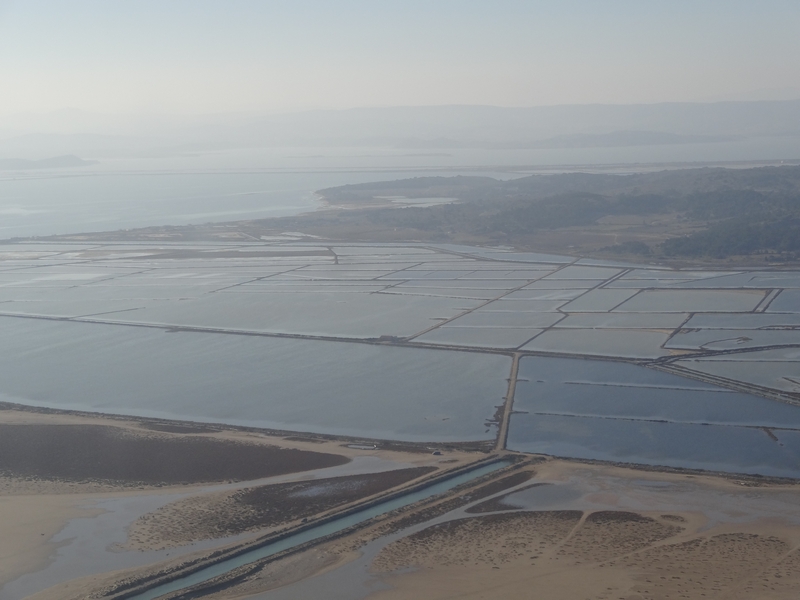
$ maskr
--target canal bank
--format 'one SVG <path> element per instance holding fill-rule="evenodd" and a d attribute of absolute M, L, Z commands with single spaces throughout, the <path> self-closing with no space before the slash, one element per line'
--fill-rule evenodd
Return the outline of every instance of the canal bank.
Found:
<path fill-rule="evenodd" d="M 175 568 L 120 582 L 102 596 L 118 600 L 150 600 L 161 597 L 174 598 L 193 597 L 194 593 L 229 586 L 261 566 L 264 560 L 285 556 L 326 540 L 348 533 L 377 517 L 450 491 L 459 486 L 512 465 L 516 461 L 494 455 L 483 460 L 427 479 L 408 487 L 351 507 L 347 510 L 298 527 L 262 538 L 248 544 L 215 552 L 210 555 L 187 562 Z"/>

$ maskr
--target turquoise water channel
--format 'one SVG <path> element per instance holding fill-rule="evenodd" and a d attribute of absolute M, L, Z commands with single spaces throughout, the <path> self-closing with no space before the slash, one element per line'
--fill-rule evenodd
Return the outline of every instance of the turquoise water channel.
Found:
<path fill-rule="evenodd" d="M 348 515 L 333 520 L 210 566 L 192 574 L 154 588 L 136 596 L 132 596 L 130 600 L 151 600 L 172 592 L 203 583 L 237 568 L 305 543 L 343 530 L 377 516 L 445 492 L 459 485 L 510 465 L 511 461 L 503 460 L 484 465 L 436 483 L 416 491 L 407 493 Z"/>

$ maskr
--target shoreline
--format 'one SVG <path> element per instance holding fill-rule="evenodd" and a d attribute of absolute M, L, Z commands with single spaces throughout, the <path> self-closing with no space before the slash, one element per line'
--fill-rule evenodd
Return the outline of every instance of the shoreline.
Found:
<path fill-rule="evenodd" d="M 311 469 L 297 470 L 253 480 L 240 479 L 237 484 L 227 477 L 212 481 L 143 484 L 137 481 L 114 481 L 91 478 L 73 480 L 56 477 L 17 476 L 7 471 L 0 478 L 0 502 L 4 516 L 0 533 L 0 564 L 0 582 L 11 583 L 28 573 L 37 572 L 51 564 L 56 550 L 67 542 L 53 544 L 52 539 L 70 523 L 79 518 L 95 518 L 106 512 L 97 503 L 138 498 L 205 497 L 219 490 L 232 490 L 295 481 L 299 482 L 352 473 L 376 473 L 403 468 L 441 465 L 449 468 L 474 459 L 474 454 L 455 450 L 436 457 L 426 448 L 363 448 L 340 439 L 298 435 L 295 431 L 283 437 L 252 428 L 210 428 L 204 425 L 200 432 L 194 423 L 142 419 L 73 411 L 41 410 L 25 406 L 15 411 L 5 404 L 0 412 L 0 427 L 37 427 L 45 433 L 55 427 L 101 427 L 118 429 L 125 435 L 140 438 L 145 445 L 153 438 L 217 440 L 234 443 L 245 448 L 271 448 L 309 453 L 313 456 L 338 456 L 337 462 L 340 466 L 320 465 Z M 225 544 L 224 540 L 216 541 L 197 530 L 192 533 L 180 553 L 195 552 L 190 545 L 207 538 L 212 545 Z M 184 525 L 191 531 L 193 526 L 188 522 Z M 137 547 L 127 552 L 139 553 Z M 251 531 L 245 538 L 258 534 Z"/>
<path fill-rule="evenodd" d="M 491 486 L 501 478 L 526 469 L 548 480 L 581 470 L 581 466 L 553 459 L 542 464 L 526 460 L 460 487 L 430 501 L 406 507 L 343 531 L 286 550 L 280 553 L 237 568 L 204 583 L 172 593 L 169 597 L 183 597 L 186 593 L 225 599 L 229 594 L 260 593 L 296 583 L 313 585 L 312 577 L 325 574 L 358 560 L 365 549 L 384 540 L 405 539 L 410 532 L 428 530 L 436 523 L 445 523 L 454 519 L 443 515 L 463 513 L 467 505 L 482 501 L 483 496 L 473 492 Z M 694 481 L 697 486 L 720 493 L 737 490 L 735 483 L 710 476 L 695 476 L 683 474 L 670 474 L 648 473 L 644 479 L 655 482 L 677 482 Z M 632 518 L 633 522 L 651 522 L 653 518 L 687 524 L 695 536 L 708 525 L 708 520 L 685 510 L 678 510 L 676 514 L 663 515 L 659 511 L 667 510 L 663 508 L 632 512 L 637 515 L 642 515 L 642 519 Z M 379 579 L 390 583 L 422 576 L 435 590 L 436 575 L 427 576 L 430 566 L 409 572 L 403 567 L 398 575 L 391 572 L 405 564 L 402 560 L 384 576 L 378 571 Z M 589 471 L 607 473 L 633 481 L 639 476 L 638 471 L 614 466 L 588 466 Z M 529 488 L 530 482 L 492 490 L 491 496 L 506 496 L 510 490 Z M 755 521 L 747 527 L 758 532 L 762 526 L 774 530 L 772 522 Z M 712 527 L 712 534 L 727 528 L 738 532 L 741 526 L 723 524 Z M 466 515 L 475 524 L 493 516 Z M 797 493 L 797 484 L 780 487 Z M 124 592 L 113 598 L 126 599 L 130 595 Z M 800 532 L 793 532 L 792 536 L 800 540 Z M 467 547 L 479 542 L 475 538 Z M 632 514 L 622 511 L 620 515 Z M 456 546 L 450 550 L 457 553 Z M 584 516 L 592 514 L 590 509 Z"/>
<path fill-rule="evenodd" d="M 4 411 L 13 411 L 33 414 L 74 416 L 90 419 L 98 418 L 121 423 L 132 422 L 145 426 L 149 424 L 159 427 L 176 427 L 180 429 L 171 433 L 218 433 L 228 431 L 285 439 L 313 444 L 330 442 L 344 444 L 374 446 L 376 450 L 384 450 L 402 452 L 427 453 L 437 450 L 447 450 L 471 452 L 489 451 L 494 448 L 495 440 L 470 441 L 424 441 L 416 442 L 357 436 L 351 436 L 310 432 L 298 430 L 288 430 L 264 428 L 210 421 L 194 421 L 186 419 L 152 417 L 56 408 L 22 404 L 4 401 L 0 401 L 0 423 Z M 171 432 L 165 429 L 154 429 L 153 431 Z"/>
<path fill-rule="evenodd" d="M 465 598 L 479 598 L 481 593 L 497 594 L 495 586 L 504 581 L 511 586 L 531 575 L 532 567 L 527 561 L 507 564 L 514 554 L 538 554 L 535 542 L 529 551 L 519 539 L 521 531 L 516 527 L 492 538 L 492 529 L 484 529 L 497 515 L 465 515 L 466 503 L 450 495 L 429 508 L 417 507 L 418 519 L 396 519 L 397 526 L 383 522 L 374 523 L 345 537 L 316 545 L 292 556 L 275 557 L 261 566 L 255 565 L 203 587 L 203 597 L 214 599 L 275 592 L 275 598 L 310 597 L 333 585 L 355 578 L 361 591 L 368 585 L 370 589 L 386 590 L 364 595 L 369 598 L 445 598 L 457 588 Z M 611 532 L 596 531 L 593 545 L 573 544 L 573 551 L 585 556 L 589 563 L 576 570 L 581 579 L 586 570 L 591 582 L 601 576 L 609 564 L 594 564 L 593 553 L 602 552 L 609 533 L 623 536 L 620 541 L 647 552 L 673 546 L 680 557 L 682 545 L 729 538 L 735 543 L 777 534 L 800 542 L 800 528 L 796 519 L 789 530 L 767 517 L 737 525 L 736 520 L 714 524 L 700 511 L 661 506 L 643 510 L 631 510 L 625 507 L 600 509 L 603 503 L 613 505 L 615 501 L 598 494 L 598 508 L 584 507 L 576 531 L 593 515 L 610 517 Z M 681 485 L 687 482 L 716 495 L 741 492 L 734 484 L 711 477 L 647 474 L 644 479 L 660 484 Z M 582 468 L 565 461 L 553 461 L 526 466 L 536 473 L 535 478 L 550 481 L 564 479 Z M 460 521 L 474 526 L 472 533 L 460 540 L 446 535 L 435 553 L 425 549 L 436 527 L 457 525 Z M 540 519 L 567 509 L 553 506 L 548 508 L 505 509 L 502 519 Z M 407 545 L 416 536 L 422 536 L 419 543 L 411 543 L 412 554 L 387 563 L 382 557 L 382 550 L 401 542 Z M 641 475 L 622 467 L 588 467 L 588 472 L 603 473 L 635 483 Z M 551 593 L 567 588 L 554 598 L 573 598 L 570 582 L 561 579 Z M 674 528 L 665 536 L 650 538 L 648 531 L 659 523 L 668 529 L 677 525 L 682 533 Z M 526 598 L 533 581 L 529 581 L 510 598 Z M 528 533 L 535 541 L 538 530 L 550 536 L 547 521 Z M 553 569 L 533 573 L 535 582 L 552 577 Z M 578 565 L 569 565 L 561 573 L 570 578 Z M 612 568 L 613 577 L 610 581 L 618 584 L 620 573 Z M 426 556 L 417 563 L 413 554 L 419 550 Z M 466 581 L 469 591 L 459 588 L 458 581 Z M 614 532 L 615 523 L 621 524 L 622 531 Z M 785 489 L 796 494 L 797 485 Z M 459 554 L 469 555 L 468 560 L 458 558 Z M 528 484 L 523 483 L 513 489 L 525 488 Z M 202 593 L 199 586 L 194 593 Z"/>
<path fill-rule="evenodd" d="M 20 410 L 11 410 L 6 406 L 0 412 L 0 423 L 38 423 L 47 425 L 86 423 L 105 424 L 139 430 L 144 426 L 155 426 L 159 435 L 186 436 L 225 436 L 262 444 L 279 443 L 283 446 L 343 453 L 351 457 L 380 455 L 390 460 L 413 461 L 418 465 L 441 463 L 443 470 L 438 477 L 451 473 L 461 465 L 493 459 L 492 455 L 476 452 L 447 451 L 443 456 L 433 456 L 428 447 L 381 448 L 353 447 L 356 440 L 291 432 L 278 438 L 258 429 L 202 425 L 187 421 L 152 420 L 94 413 L 25 407 Z M 593 471 L 619 471 L 630 477 L 659 481 L 699 481 L 720 489 L 796 490 L 800 481 L 785 479 L 599 461 L 566 459 L 502 451 L 496 457 L 512 457 L 537 472 L 588 470 Z M 64 508 L 58 514 L 59 524 L 52 526 L 60 531 L 71 520 L 89 514 L 81 512 L 90 500 L 155 493 L 162 494 L 181 492 L 194 497 L 210 486 L 201 483 L 188 485 L 139 488 L 124 486 L 95 487 L 85 484 L 74 484 L 69 492 L 49 484 L 44 488 L 10 495 L 0 492 L 0 500 L 7 506 L 16 501 L 21 508 L 35 492 L 47 502 L 55 502 Z M 27 531 L 28 557 L 26 568 L 7 563 L 3 565 L 3 580 L 13 580 L 23 572 L 28 572 L 47 563 L 54 550 L 49 542 L 53 535 L 37 536 Z M 304 552 L 311 548 L 321 548 L 333 543 L 331 539 L 317 540 L 270 559 L 268 563 L 287 560 L 290 555 L 305 564 Z M 423 505 L 406 511 L 406 523 L 424 524 L 437 517 L 437 511 L 432 512 Z M 86 585 L 93 589 L 120 576 L 108 573 L 89 576 L 90 584 L 82 578 L 69 584 L 80 587 Z M 221 551 L 221 548 L 191 553 L 178 560 L 179 564 L 202 562 Z M 336 537 L 333 541 L 357 535 L 375 526 L 386 536 L 388 523 L 382 519 Z M 363 508 L 363 501 L 357 501 L 324 514 L 321 518 L 332 518 Z M 42 598 L 57 598 L 67 590 L 59 584 L 52 592 L 41 591 Z M 341 557 L 334 561 L 329 557 L 318 567 L 327 571 L 342 563 Z M 173 574 L 179 565 L 160 562 L 152 567 Z M 406 485 L 386 491 L 388 495 L 401 494 L 408 490 Z M 256 531 L 246 536 L 257 538 L 273 535 Z M 366 500 L 367 504 L 378 502 L 385 498 L 385 494 Z M 301 471 L 289 479 L 302 480 L 304 476 Z M 304 525 L 311 526 L 321 522 L 316 517 Z M 3 531 L 3 539 L 14 539 L 9 528 L 9 536 Z M 234 547 L 250 546 L 248 542 L 238 542 Z M 444 498 L 445 507 L 456 508 Z M 252 483 L 243 481 L 236 485 L 242 487 Z M 290 524 L 288 529 L 278 531 L 296 532 Z M 165 428 L 182 433 L 164 433 Z M 268 568 L 259 562 L 259 571 Z M 143 569 L 137 568 L 133 572 L 141 573 Z"/>
<path fill-rule="evenodd" d="M 279 438 L 283 441 L 302 443 L 304 448 L 322 449 L 318 444 L 336 444 L 340 450 L 348 449 L 358 451 L 370 450 L 419 454 L 429 454 L 434 451 L 477 453 L 489 454 L 497 451 L 502 455 L 526 457 L 541 457 L 551 460 L 582 464 L 615 467 L 646 472 L 716 477 L 760 484 L 800 483 L 800 475 L 796 478 L 727 471 L 689 468 L 620 461 L 560 456 L 541 453 L 529 453 L 496 447 L 496 440 L 481 442 L 406 442 L 363 437 L 353 437 L 289 430 L 279 430 L 224 424 L 226 423 L 131 416 L 114 413 L 105 413 L 33 406 L 0 401 L 0 423 L 4 422 L 4 411 L 80 418 L 134 424 L 143 427 L 150 425 L 158 427 L 176 427 L 175 431 L 153 428 L 153 431 L 188 434 L 237 432 L 258 435 L 256 439 Z"/>

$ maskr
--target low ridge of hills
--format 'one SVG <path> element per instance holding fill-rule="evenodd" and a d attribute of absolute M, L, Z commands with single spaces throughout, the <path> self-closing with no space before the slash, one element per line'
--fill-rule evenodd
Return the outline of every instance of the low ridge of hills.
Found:
<path fill-rule="evenodd" d="M 529 176 L 502 182 L 488 177 L 429 177 L 328 188 L 319 192 L 331 205 L 374 206 L 385 198 L 455 198 L 457 202 L 437 206 L 376 209 L 358 216 L 369 222 L 392 228 L 436 233 L 463 241 L 470 236 L 497 243 L 542 248 L 538 241 L 552 238 L 546 233 L 560 230 L 565 236 L 575 238 L 575 248 L 589 237 L 614 242 L 591 248 L 596 252 L 671 257 L 700 257 L 719 258 L 762 255 L 766 261 L 796 260 L 800 252 L 800 165 L 741 169 L 709 168 L 673 170 L 629 175 L 578 173 Z M 342 214 L 340 220 L 354 217 Z"/>

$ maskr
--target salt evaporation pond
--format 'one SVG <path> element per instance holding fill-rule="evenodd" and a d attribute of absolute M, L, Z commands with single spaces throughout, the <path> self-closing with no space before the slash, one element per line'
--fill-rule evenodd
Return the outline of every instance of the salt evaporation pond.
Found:
<path fill-rule="evenodd" d="M 791 405 L 732 391 L 631 364 L 558 358 L 528 357 L 521 360 L 508 441 L 508 449 L 560 456 L 795 477 L 800 473 L 800 450 L 795 443 L 779 443 L 771 433 L 761 428 L 800 429 L 800 408 Z M 778 438 L 795 439 L 795 432 L 781 432 Z"/>
<path fill-rule="evenodd" d="M 366 344 L 314 341 L 216 333 L 178 332 L 154 328 L 0 317 L 5 351 L 0 356 L 0 400 L 65 409 L 226 423 L 257 427 L 408 441 L 442 441 L 491 440 L 496 434 L 496 427 L 486 424 L 503 401 L 511 362 L 509 357 L 463 352 L 400 348 Z"/>
<path fill-rule="evenodd" d="M 800 359 L 800 348 L 786 348 L 696 358 L 678 361 L 676 365 L 697 372 L 744 382 L 773 389 L 796 393 L 800 393 L 800 371 L 797 364 Z"/>
<path fill-rule="evenodd" d="M 0 361 L 0 393 L 11 401 L 68 408 L 413 441 L 489 440 L 497 430 L 490 422 L 505 393 L 511 359 L 491 353 L 500 349 L 541 355 L 523 359 L 509 437 L 512 449 L 572 456 L 771 473 L 796 472 L 793 450 L 800 408 L 699 383 L 624 362 L 663 364 L 699 378 L 725 379 L 784 393 L 799 393 L 797 334 L 800 273 L 793 271 L 689 271 L 454 245 L 390 244 L 332 244 L 278 235 L 271 240 L 205 243 L 9 244 L 0 247 L 0 314 L 6 342 Z"/>

